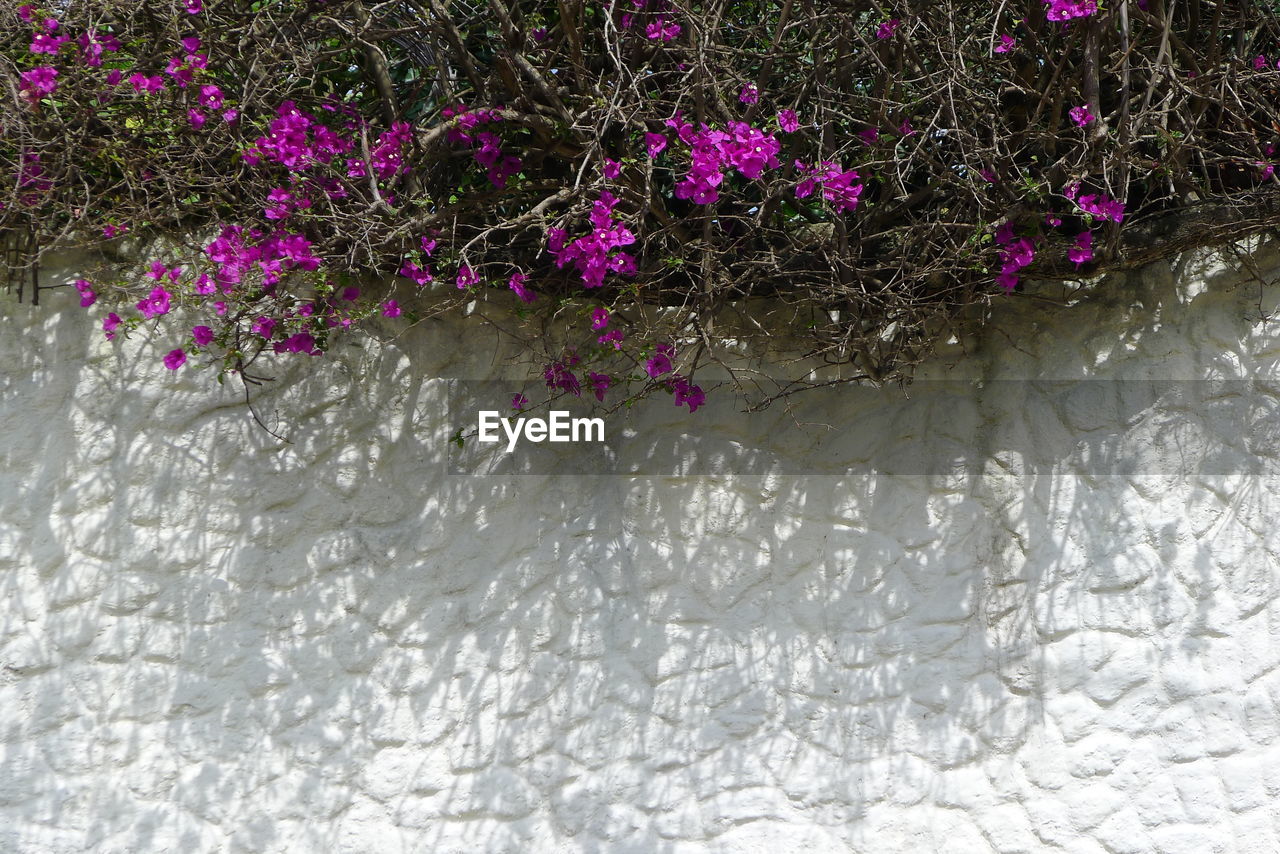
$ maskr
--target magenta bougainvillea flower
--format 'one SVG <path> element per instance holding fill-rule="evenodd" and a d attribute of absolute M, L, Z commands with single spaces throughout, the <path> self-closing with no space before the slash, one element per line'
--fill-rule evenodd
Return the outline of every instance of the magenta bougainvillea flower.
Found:
<path fill-rule="evenodd" d="M 73 282 L 74 287 L 80 295 L 80 306 L 86 308 L 96 303 L 97 295 L 89 281 L 82 279 L 78 279 Z"/>
<path fill-rule="evenodd" d="M 602 330 L 607 327 L 610 321 L 610 312 L 605 307 L 596 307 L 591 314 L 591 328 L 596 331 Z"/>
<path fill-rule="evenodd" d="M 175 371 L 185 363 L 187 358 L 185 351 L 180 348 L 176 348 L 164 356 L 163 361 L 164 366 L 171 371 Z"/>
<path fill-rule="evenodd" d="M 738 99 L 741 103 L 748 104 L 754 104 L 758 102 L 759 98 L 759 90 L 755 84 L 749 83 L 741 88 Z"/>
<path fill-rule="evenodd" d="M 21 93 L 33 102 L 52 94 L 56 91 L 58 70 L 50 66 L 42 66 L 20 73 L 19 88 Z"/>
<path fill-rule="evenodd" d="M 598 401 L 603 402 L 605 394 L 612 383 L 611 379 L 608 375 L 592 371 L 588 373 L 588 383 L 591 387 Z"/>
<path fill-rule="evenodd" d="M 1097 5 L 1096 0 L 1042 0 L 1050 7 L 1046 11 L 1046 18 L 1050 21 L 1068 21 L 1075 18 L 1089 17 L 1097 12 Z"/>
<path fill-rule="evenodd" d="M 780 111 L 777 115 L 777 121 L 780 131 L 787 133 L 793 133 L 799 130 L 799 123 L 796 112 L 788 109 Z"/>
<path fill-rule="evenodd" d="M 883 40 L 891 37 L 901 23 L 900 19 L 891 19 L 881 23 L 878 27 L 876 33 L 876 37 Z"/>
<path fill-rule="evenodd" d="M 1085 231 L 1076 236 L 1074 247 L 1068 251 L 1067 255 L 1069 260 L 1076 264 L 1077 268 L 1093 259 L 1092 245 L 1093 241 L 1093 236 L 1091 231 Z"/>
<path fill-rule="evenodd" d="M 679 374 L 674 374 L 671 383 L 673 394 L 674 402 L 677 407 L 687 405 L 691 414 L 705 403 L 705 394 L 699 386 L 692 384 L 689 379 Z"/>
<path fill-rule="evenodd" d="M 273 335 L 277 322 L 276 318 L 265 316 L 261 316 L 251 325 L 251 331 L 265 339 L 270 339 Z"/>
<path fill-rule="evenodd" d="M 845 171 L 837 163 L 830 161 L 822 161 L 809 168 L 799 160 L 794 165 L 799 172 L 808 176 L 801 181 L 795 189 L 796 198 L 806 198 L 821 187 L 823 197 L 838 213 L 851 212 L 856 209 L 864 187 L 862 183 L 857 183 L 859 176 L 858 172 L 853 170 Z"/>
<path fill-rule="evenodd" d="M 464 264 L 460 267 L 455 280 L 458 289 L 464 289 L 479 282 L 479 276 L 468 266 Z"/>
<path fill-rule="evenodd" d="M 577 396 L 581 394 L 580 380 L 564 361 L 554 361 L 544 371 L 544 377 L 547 387 L 560 390 Z"/>
<path fill-rule="evenodd" d="M 548 229 L 548 249 L 555 256 L 557 267 L 563 268 L 571 264 L 579 271 L 586 288 L 603 287 L 605 276 L 611 272 L 623 275 L 633 275 L 636 269 L 634 257 L 620 249 L 635 242 L 635 235 L 624 225 L 614 219 L 613 210 L 619 200 L 606 190 L 594 204 L 589 218 L 592 226 L 591 232 L 570 242 L 564 229 L 554 228 Z"/>
<path fill-rule="evenodd" d="M 648 40 L 670 42 L 679 36 L 681 29 L 680 25 L 663 17 L 659 17 L 647 25 L 645 33 Z"/>
<path fill-rule="evenodd" d="M 1000 44 L 993 49 L 995 53 L 1006 53 L 1011 51 L 1016 45 L 1016 41 L 1012 36 L 1005 34 L 1000 35 Z"/>
<path fill-rule="evenodd" d="M 1070 117 L 1075 124 L 1080 127 L 1084 127 L 1096 120 L 1096 117 L 1091 114 L 1089 104 L 1072 107 L 1069 112 Z"/>
<path fill-rule="evenodd" d="M 419 267 L 414 261 L 406 260 L 398 272 L 402 276 L 408 278 L 412 281 L 419 287 L 424 287 L 434 279 L 429 267 Z"/>
<path fill-rule="evenodd" d="M 656 349 L 655 354 L 646 361 L 645 366 L 646 373 L 652 378 L 657 378 L 664 374 L 672 371 L 675 354 L 674 346 L 670 344 L 660 344 Z"/>
<path fill-rule="evenodd" d="M 214 341 L 214 333 L 210 327 L 202 325 L 193 327 L 192 332 L 193 340 L 198 347 L 206 347 Z"/>
<path fill-rule="evenodd" d="M 145 319 L 149 319 L 166 314 L 171 310 L 171 294 L 162 287 L 155 287 L 146 298 L 139 301 L 136 306 Z"/>
<path fill-rule="evenodd" d="M 523 302 L 527 304 L 534 302 L 537 298 L 535 294 L 527 288 L 526 284 L 529 278 L 527 274 L 516 272 L 509 278 L 508 285 L 511 291 Z"/>

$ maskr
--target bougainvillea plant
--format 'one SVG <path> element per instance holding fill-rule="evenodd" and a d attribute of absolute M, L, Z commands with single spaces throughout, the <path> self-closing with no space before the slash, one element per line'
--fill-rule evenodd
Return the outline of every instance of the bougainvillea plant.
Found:
<path fill-rule="evenodd" d="M 51 245 L 129 248 L 136 270 L 76 280 L 78 301 L 113 339 L 147 324 L 164 344 L 154 356 L 175 372 L 205 365 L 249 380 L 260 360 L 317 358 L 349 327 L 502 300 L 526 322 L 507 329 L 520 340 L 545 391 L 615 406 L 657 392 L 693 413 L 707 399 L 698 374 L 744 340 L 778 334 L 777 324 L 723 324 L 723 314 L 784 305 L 790 334 L 807 341 L 809 361 L 845 367 L 839 381 L 904 379 L 961 317 L 1036 280 L 1075 280 L 1268 231 L 1280 224 L 1280 11 L 1274 3 L 1153 0 L 886 3 L 795 0 L 389 0 L 43 0 L 0 9 L 5 87 L 0 96 L 0 228 L 10 242 L 10 273 L 22 279 Z M 818 383 L 805 373 L 783 378 L 774 398 Z"/>

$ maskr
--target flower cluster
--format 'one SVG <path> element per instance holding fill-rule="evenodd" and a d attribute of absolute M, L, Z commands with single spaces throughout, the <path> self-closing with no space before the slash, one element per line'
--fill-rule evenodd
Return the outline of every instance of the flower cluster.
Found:
<path fill-rule="evenodd" d="M 30 103 L 34 103 L 45 97 L 53 94 L 57 88 L 57 77 L 59 73 L 57 69 L 51 66 L 41 66 L 21 73 L 19 81 L 19 91 Z"/>
<path fill-rule="evenodd" d="M 1125 211 L 1125 204 L 1104 194 L 1090 194 L 1080 195 L 1080 184 L 1076 182 L 1067 185 L 1063 190 L 1064 196 L 1075 203 L 1081 211 L 1093 217 L 1118 223 L 1122 221 Z"/>
<path fill-rule="evenodd" d="M 1076 18 L 1087 17 L 1093 15 L 1097 12 L 1097 0 L 1043 0 L 1049 7 L 1046 11 L 1046 18 L 1050 21 L 1066 21 Z"/>
<path fill-rule="evenodd" d="M 570 242 L 566 231 L 555 227 L 548 230 L 548 248 L 555 258 L 557 267 L 563 268 L 573 263 L 587 288 L 601 287 L 607 274 L 611 272 L 630 276 L 636 272 L 635 258 L 620 248 L 636 243 L 636 237 L 632 231 L 614 219 L 613 210 L 619 200 L 606 190 L 594 204 L 589 218 L 592 226 L 591 232 Z"/>
<path fill-rule="evenodd" d="M 310 241 L 304 235 L 280 231 L 267 235 L 256 229 L 246 230 L 239 226 L 228 226 L 205 247 L 205 254 L 214 265 L 216 282 L 226 293 L 243 281 L 247 274 L 260 272 L 265 287 L 269 289 L 279 282 L 283 274 L 293 270 L 314 271 L 320 268 L 320 259 L 313 254 Z"/>
<path fill-rule="evenodd" d="M 1092 246 L 1093 240 L 1092 232 L 1086 230 L 1077 235 L 1075 239 L 1073 248 L 1067 251 L 1068 260 L 1072 261 L 1079 268 L 1082 264 L 1090 262 L 1093 258 Z"/>
<path fill-rule="evenodd" d="M 1001 271 L 995 281 L 1007 292 L 1013 291 L 1019 280 L 1018 274 L 1020 270 L 1030 265 L 1035 257 L 1035 244 L 1030 237 L 1016 235 L 1012 221 L 1006 221 L 996 232 L 995 237 L 997 244 L 1002 246 L 1001 255 Z"/>
<path fill-rule="evenodd" d="M 675 129 L 679 138 L 690 145 L 691 167 L 685 177 L 676 185 L 674 193 L 677 198 L 688 199 L 697 204 L 711 204 L 719 199 L 719 188 L 724 180 L 724 170 L 730 167 L 749 180 L 759 179 L 766 169 L 776 169 L 780 165 L 777 156 L 781 149 L 781 143 L 773 136 L 742 122 L 729 122 L 726 131 L 714 130 L 704 125 L 698 132 L 678 114 L 666 124 Z"/>
<path fill-rule="evenodd" d="M 832 205 L 838 214 L 855 210 L 864 187 L 862 183 L 856 183 L 859 177 L 858 173 L 853 170 L 844 171 L 838 163 L 830 161 L 822 161 L 810 167 L 797 160 L 794 164 L 798 172 L 807 176 L 795 188 L 795 197 L 803 199 L 813 194 L 817 188 L 821 187 L 823 199 Z"/>
<path fill-rule="evenodd" d="M 328 164 L 336 157 L 344 156 L 352 151 L 354 143 L 320 122 L 316 117 L 299 109 L 294 101 L 286 101 L 277 108 L 276 117 L 270 122 L 267 135 L 257 138 L 254 143 L 242 156 L 246 164 L 255 165 L 264 160 L 279 163 L 291 171 L 304 171 L 318 164 Z"/>

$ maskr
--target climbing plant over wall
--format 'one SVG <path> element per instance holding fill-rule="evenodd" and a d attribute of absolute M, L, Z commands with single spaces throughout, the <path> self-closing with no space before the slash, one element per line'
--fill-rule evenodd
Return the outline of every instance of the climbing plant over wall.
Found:
<path fill-rule="evenodd" d="M 718 322 L 728 306 L 782 305 L 813 360 L 846 367 L 841 381 L 906 379 L 964 312 L 1021 289 L 1026 279 L 1079 279 L 1274 230 L 1279 220 L 1280 18 L 1273 4 L 1188 0 L 884 3 L 799 0 L 128 0 L 49 0 L 1 10 L 0 229 L 26 248 L 26 264 L 55 243 L 143 250 L 141 274 L 77 281 L 81 306 L 100 312 L 108 338 L 154 323 L 170 343 L 160 356 L 175 371 L 197 363 L 249 379 L 263 359 L 318 357 L 338 332 L 376 316 L 413 318 L 497 299 L 515 303 L 524 325 L 506 329 L 524 343 L 550 393 L 593 397 L 609 405 L 660 391 L 694 412 L 704 401 L 698 370 L 720 358 L 730 337 Z M 782 394 L 817 382 L 800 372 Z M 761 324 L 746 336 L 765 340 L 777 330 Z"/>

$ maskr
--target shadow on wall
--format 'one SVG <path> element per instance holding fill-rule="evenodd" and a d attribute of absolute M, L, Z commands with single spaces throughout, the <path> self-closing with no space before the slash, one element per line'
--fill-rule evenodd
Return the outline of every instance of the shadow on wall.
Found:
<path fill-rule="evenodd" d="M 1259 425 L 1275 415 L 1275 334 L 1247 313 L 1257 294 L 1216 281 L 1194 296 L 1181 291 L 1189 271 L 1148 270 L 1047 322 L 1029 307 L 1012 311 L 1022 353 L 993 340 L 968 362 L 988 384 L 919 403 L 836 439 L 784 426 L 849 418 L 833 396 L 752 417 L 713 409 L 701 440 L 724 477 L 465 476 L 450 473 L 447 372 L 487 354 L 459 355 L 457 323 L 371 351 L 357 350 L 261 399 L 298 425 L 285 449 L 248 422 L 233 391 L 208 388 L 206 375 L 176 378 L 150 364 L 161 346 L 98 346 L 86 316 L 7 305 L 2 388 L 0 700 L 6 710 L 0 780 L 0 848 L 7 850 L 678 851 L 682 845 L 842 847 L 981 844 L 995 833 L 978 814 L 1019 788 L 1054 790 L 1036 759 L 1073 738 L 1055 708 L 1078 701 L 1095 721 L 1137 697 L 1163 667 L 1186 667 L 1203 639 L 1227 636 L 1274 598 L 1267 522 L 1276 509 L 1256 478 L 1258 450 L 1219 430 L 1212 404 Z M 1027 379 L 1248 382 L 1225 396 L 1167 405 L 1146 386 L 1106 392 L 1109 417 L 1221 467 L 1189 479 L 1157 453 L 1148 469 L 1114 476 L 1114 431 L 1080 422 L 1091 405 L 1040 397 Z M 660 402 L 638 416 L 630 460 L 660 458 L 672 419 Z M 937 473 L 877 474 L 878 454 L 909 460 L 925 435 L 928 455 L 955 453 Z M 815 458 L 871 462 L 852 474 L 810 469 Z"/>

